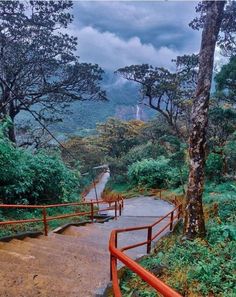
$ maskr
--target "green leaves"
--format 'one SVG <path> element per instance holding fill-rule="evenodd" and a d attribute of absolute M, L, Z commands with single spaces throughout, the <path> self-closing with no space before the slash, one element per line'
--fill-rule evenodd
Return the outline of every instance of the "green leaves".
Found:
<path fill-rule="evenodd" d="M 170 160 L 166 159 L 163 155 L 156 160 L 152 159 L 145 159 L 141 161 L 139 161 L 129 166 L 128 171 L 128 176 L 133 184 L 141 186 L 154 187 L 163 187 L 166 185 L 166 181 L 168 177 L 168 172 L 169 168 L 168 164 Z"/>
<path fill-rule="evenodd" d="M 208 177 L 212 180 L 214 180 L 214 179 L 219 181 L 222 175 L 223 165 L 223 159 L 221 154 L 214 153 L 210 153 L 206 161 L 206 173 Z"/>
<path fill-rule="evenodd" d="M 198 239 L 191 241 L 182 240 L 182 228 L 178 229 L 169 236 L 161 239 L 157 244 L 154 254 L 143 258 L 140 262 L 141 265 L 151 272 L 154 266 L 160 266 L 164 268 L 158 277 L 170 286 L 177 290 L 183 296 L 197 296 L 206 297 L 210 296 L 219 297 L 234 297 L 236 292 L 236 277 L 235 273 L 236 261 L 236 239 L 235 216 L 236 203 L 235 198 L 235 183 L 230 182 L 222 184 L 207 184 L 204 196 L 204 201 L 208 208 L 213 210 L 206 225 L 207 229 L 207 235 L 204 240 Z M 153 296 L 149 286 L 145 282 L 141 282 L 137 276 L 127 273 L 121 283 L 125 286 L 124 295 L 126 297 L 131 292 L 138 292 L 138 296 Z M 218 214 L 215 213 L 214 206 L 218 202 Z"/>
<path fill-rule="evenodd" d="M 52 155 L 45 151 L 40 151 L 35 154 L 13 147 L 11 143 L 6 139 L 2 139 L 0 142 L 0 166 L 1 170 L 0 181 L 0 195 L 4 203 L 14 203 L 35 204 L 67 201 L 75 199 L 78 190 L 79 182 L 79 176 L 77 172 L 68 169 L 60 159 L 58 156 Z"/>

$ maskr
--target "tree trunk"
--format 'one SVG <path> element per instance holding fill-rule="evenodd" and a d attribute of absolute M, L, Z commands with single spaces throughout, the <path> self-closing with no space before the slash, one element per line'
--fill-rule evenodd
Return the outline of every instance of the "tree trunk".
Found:
<path fill-rule="evenodd" d="M 12 122 L 12 123 L 8 128 L 7 135 L 10 140 L 15 143 L 16 143 L 15 129 L 14 122 L 15 117 L 17 114 L 18 113 L 14 105 L 14 100 L 10 101 L 11 97 L 11 93 L 9 88 L 4 85 L 2 85 L 1 88 L 0 107 L 0 119 L 3 119 L 9 116 Z"/>
<path fill-rule="evenodd" d="M 8 129 L 8 134 L 10 141 L 14 142 L 12 143 L 16 143 L 15 127 L 14 120 L 17 113 L 15 111 L 14 103 L 12 100 L 9 104 L 9 115 L 11 119 L 12 122 Z"/>
<path fill-rule="evenodd" d="M 210 92 L 212 77 L 214 58 L 215 47 L 219 32 L 223 16 L 225 1 L 208 1 L 208 8 L 202 34 L 202 39 L 199 60 L 199 67 L 198 80 L 194 98 L 191 119 L 191 128 L 189 142 L 190 171 L 186 198 L 185 229 L 185 234 L 186 238 L 191 239 L 197 237 L 201 237 L 205 235 L 205 227 L 202 203 L 202 198 L 204 183 L 205 145 L 206 147 L 206 131 L 208 119 L 208 113 Z"/>

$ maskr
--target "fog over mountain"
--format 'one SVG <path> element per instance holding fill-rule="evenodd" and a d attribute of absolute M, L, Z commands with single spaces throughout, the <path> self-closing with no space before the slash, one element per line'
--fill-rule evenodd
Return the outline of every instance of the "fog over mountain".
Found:
<path fill-rule="evenodd" d="M 103 122 L 109 117 L 115 117 L 126 120 L 136 119 L 146 120 L 156 114 L 153 110 L 143 105 L 140 101 L 139 86 L 136 84 L 128 82 L 111 72 L 107 71 L 105 72 L 103 82 L 103 88 L 106 89 L 108 101 L 103 102 L 89 101 L 77 102 L 71 105 L 71 113 L 64 116 L 63 120 L 64 121 L 56 125 L 55 129 L 67 134 L 83 135 L 87 133 L 92 133 L 91 129 L 96 128 L 96 123 Z"/>

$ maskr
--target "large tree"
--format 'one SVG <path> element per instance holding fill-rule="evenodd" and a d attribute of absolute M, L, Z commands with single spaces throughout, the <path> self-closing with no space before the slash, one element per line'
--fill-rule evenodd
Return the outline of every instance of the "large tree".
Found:
<path fill-rule="evenodd" d="M 194 90 L 196 77 L 196 72 L 198 64 L 198 57 L 195 55 L 188 56 L 186 55 L 178 58 L 172 61 L 176 62 L 177 72 L 172 72 L 166 68 L 154 67 L 147 64 L 137 65 L 133 65 L 118 69 L 116 72 L 126 79 L 140 84 L 144 104 L 155 110 L 165 118 L 170 127 L 172 127 L 179 136 L 183 136 L 183 134 L 186 130 L 186 126 L 180 125 L 180 119 L 186 119 L 186 112 L 188 112 L 190 100 Z"/>
<path fill-rule="evenodd" d="M 139 140 L 137 137 L 141 128 L 144 126 L 143 122 L 138 120 L 134 120 L 126 122 L 115 118 L 110 118 L 104 123 L 97 125 L 97 131 L 99 136 L 97 140 L 100 146 L 103 147 L 106 152 L 107 156 L 114 158 L 119 158 L 123 155 L 127 153 L 133 146 L 137 144 Z"/>
<path fill-rule="evenodd" d="M 221 54 L 230 57 L 236 55 L 236 38 L 235 40 L 236 32 L 236 17 L 235 19 L 236 11 L 236 4 L 235 0 L 228 0 L 225 5 L 222 19 L 217 41 L 217 44 L 221 50 Z M 208 6 L 208 2 L 212 1 L 201 1 L 196 8 L 196 10 L 200 15 L 195 18 L 190 24 L 191 27 L 196 30 L 203 28 L 207 17 Z"/>
<path fill-rule="evenodd" d="M 78 57 L 75 53 L 77 42 L 76 38 L 66 33 L 67 26 L 72 22 L 73 18 L 70 12 L 73 2 L 67 1 L 0 1 L 0 115 L 4 116 L 9 115 L 13 123 L 17 114 L 23 110 L 34 112 L 41 121 L 51 122 L 58 119 L 58 115 L 64 110 L 67 105 L 76 100 L 105 100 L 105 93 L 101 90 L 100 83 L 103 72 L 99 66 L 86 63 L 79 63 Z M 15 141 L 15 137 L 14 124 L 9 131 L 9 136 L 12 141 Z"/>
<path fill-rule="evenodd" d="M 206 131 L 208 119 L 209 100 L 212 78 L 215 48 L 224 15 L 224 11 L 225 1 L 203 1 L 200 5 L 200 10 L 202 13 L 200 21 L 203 27 L 201 47 L 199 57 L 199 69 L 197 85 L 193 101 L 192 114 L 192 124 L 189 142 L 190 171 L 187 192 L 187 196 L 185 220 L 185 234 L 187 238 L 192 238 L 205 235 L 205 228 L 202 202 L 202 198 L 204 183 L 205 145 L 206 147 Z"/>

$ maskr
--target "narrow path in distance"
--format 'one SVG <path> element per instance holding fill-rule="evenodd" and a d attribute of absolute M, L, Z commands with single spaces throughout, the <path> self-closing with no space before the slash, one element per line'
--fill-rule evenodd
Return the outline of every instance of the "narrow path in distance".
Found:
<path fill-rule="evenodd" d="M 95 189 L 93 186 L 84 198 L 84 200 L 90 202 L 88 201 L 95 200 L 96 200 L 96 193 L 97 191 L 97 198 L 100 199 L 102 193 L 105 188 L 106 184 L 108 181 L 110 177 L 110 173 L 108 172 L 104 172 L 106 173 L 103 173 L 99 181 L 95 184 L 96 190 L 96 192 L 95 193 Z"/>

